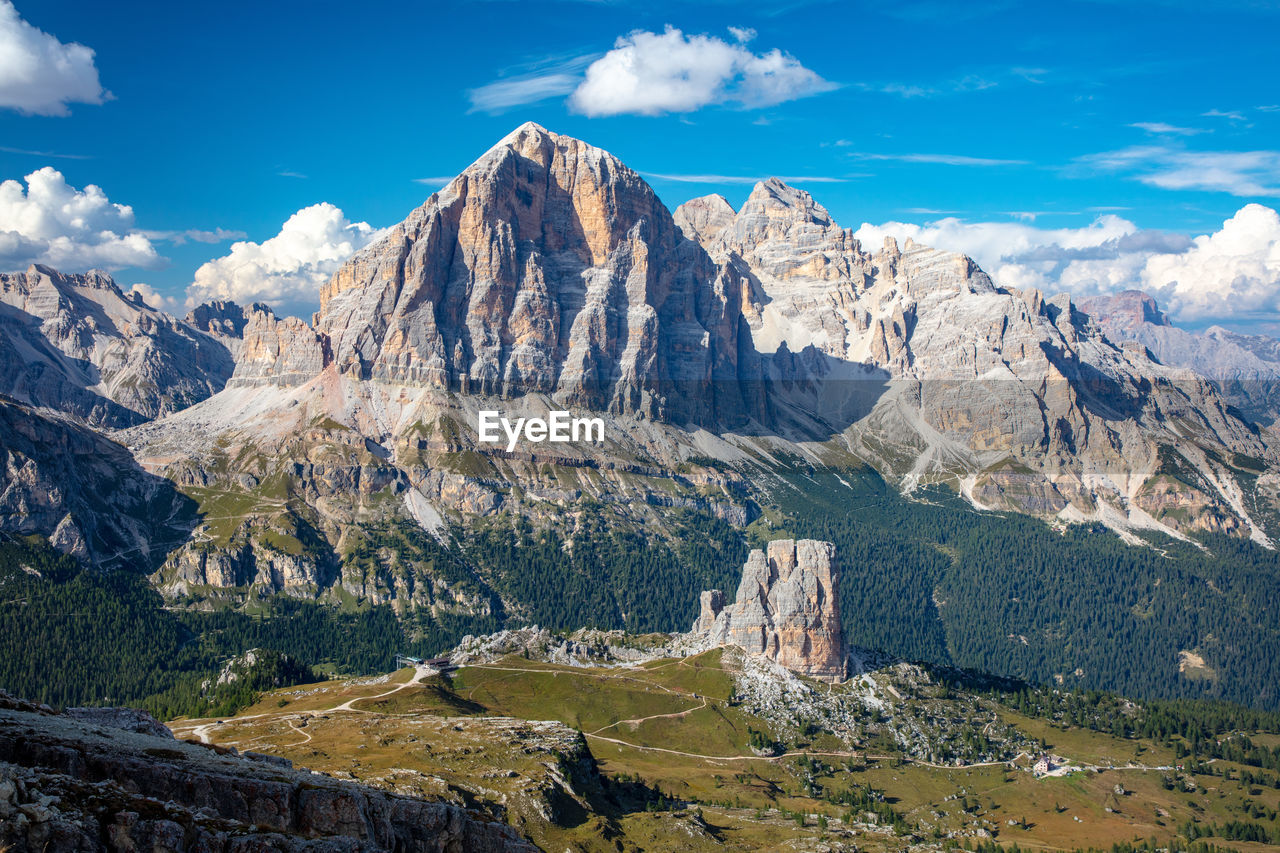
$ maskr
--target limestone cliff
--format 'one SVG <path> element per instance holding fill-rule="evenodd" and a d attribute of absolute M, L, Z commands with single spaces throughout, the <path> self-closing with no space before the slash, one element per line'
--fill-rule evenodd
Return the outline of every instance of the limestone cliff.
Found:
<path fill-rule="evenodd" d="M 193 320 L 220 334 L 242 334 L 235 374 L 224 391 L 193 407 L 121 434 L 145 467 L 174 480 L 200 501 L 210 522 L 166 562 L 160 583 L 173 596 L 285 592 L 302 597 L 371 597 L 375 602 L 488 612 L 486 589 L 416 575 L 423 549 L 402 557 L 363 545 L 370 523 L 447 540 L 448 527 L 519 516 L 550 524 L 593 501 L 629 530 L 661 531 L 671 508 L 690 508 L 741 525 L 758 516 L 780 460 L 813 455 L 837 465 L 867 463 L 902 491 L 946 483 L 980 507 L 1169 532 L 1223 531 L 1264 541 L 1280 495 L 1258 472 L 1280 461 L 1271 436 L 1245 425 L 1202 378 L 1158 364 L 1138 346 L 1116 346 L 1066 298 L 1000 288 L 969 258 L 904 241 L 866 248 L 809 194 L 777 180 L 762 181 L 737 212 L 720 196 L 695 199 L 670 214 L 640 176 L 605 151 L 527 123 L 512 132 L 376 242 L 355 255 L 325 284 L 314 323 L 278 318 L 261 305 L 239 313 L 214 305 Z M 477 440 L 477 412 L 496 408 L 515 417 L 544 415 L 550 408 L 609 414 L 604 442 L 556 445 L 521 442 L 510 451 Z M 375 565 L 357 565 L 361 550 L 376 554 Z"/>
<path fill-rule="evenodd" d="M 338 271 L 323 290 L 317 329 L 331 340 L 334 362 L 341 372 L 362 378 L 496 395 L 535 391 L 549 393 L 565 404 L 624 414 L 638 413 L 675 422 L 736 418 L 747 411 L 738 382 L 759 377 L 756 362 L 739 363 L 740 350 L 748 343 L 736 293 L 727 292 L 713 262 L 697 244 L 685 238 L 655 193 L 639 175 L 599 148 L 528 123 L 513 132 L 375 244 L 363 250 Z"/>
<path fill-rule="evenodd" d="M 96 270 L 82 275 L 67 275 L 35 264 L 24 273 L 0 274 L 0 391 L 22 401 L 68 413 L 91 424 L 111 428 L 125 427 L 190 406 L 221 390 L 234 368 L 232 352 L 219 339 L 146 304 L 136 293 L 124 293 L 109 275 Z"/>
<path fill-rule="evenodd" d="M 326 366 L 328 353 L 327 339 L 302 320 L 295 317 L 277 318 L 273 311 L 265 305 L 255 304 L 246 314 L 234 373 L 228 384 L 232 386 L 259 385 L 294 386 L 302 384 L 317 376 Z"/>
<path fill-rule="evenodd" d="M 1040 292 L 1000 288 L 968 257 L 890 238 L 879 248 L 866 248 L 807 193 L 773 179 L 759 183 L 733 216 L 719 197 L 697 198 L 676 210 L 675 219 L 692 239 L 697 239 L 737 285 L 756 349 L 769 355 L 770 411 L 804 410 L 843 433 L 848 448 L 909 491 L 929 482 L 951 482 L 979 506 L 1114 524 L 1161 525 L 1175 532 L 1210 528 L 1268 540 L 1258 512 L 1250 513 L 1225 482 L 1236 475 L 1203 453 L 1206 447 L 1276 461 L 1272 438 L 1253 429 L 1228 409 L 1214 387 L 1197 374 L 1159 364 L 1142 347 L 1116 345 L 1063 294 L 1047 299 Z M 1196 482 L 1183 483 L 1176 510 L 1151 517 L 1137 498 L 1171 452 L 1200 473 Z"/>
<path fill-rule="evenodd" d="M 747 559 L 734 603 L 727 606 L 719 589 L 702 592 L 700 613 L 691 630 L 695 641 L 711 646 L 732 645 L 768 658 L 793 671 L 825 679 L 840 679 L 848 676 L 848 655 L 841 623 L 838 596 L 838 569 L 834 544 L 815 540 L 776 540 L 769 543 L 766 551 L 753 550 Z"/>

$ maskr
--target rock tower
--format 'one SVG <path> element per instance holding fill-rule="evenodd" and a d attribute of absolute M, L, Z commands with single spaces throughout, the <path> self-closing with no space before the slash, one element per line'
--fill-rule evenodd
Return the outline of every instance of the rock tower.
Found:
<path fill-rule="evenodd" d="M 838 597 L 838 568 L 833 543 L 814 540 L 777 540 L 769 543 L 767 551 L 753 550 L 748 557 L 734 603 L 727 606 L 722 591 L 712 590 L 702 592 L 700 613 L 692 628 L 692 633 L 705 639 L 709 646 L 735 645 L 752 654 L 762 655 L 795 672 L 833 681 L 847 677 L 847 653 L 840 617 Z"/>

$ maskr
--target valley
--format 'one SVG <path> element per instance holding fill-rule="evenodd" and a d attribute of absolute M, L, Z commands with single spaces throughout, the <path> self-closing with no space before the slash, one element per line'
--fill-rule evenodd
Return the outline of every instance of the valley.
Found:
<path fill-rule="evenodd" d="M 1280 555 L 1280 453 L 1264 397 L 1249 407 L 1246 372 L 1214 377 L 1195 371 L 1266 343 L 1172 331 L 1148 296 L 1082 301 L 998 284 L 968 256 L 890 237 L 867 248 L 808 193 L 774 177 L 756 182 L 739 208 L 714 194 L 668 209 L 643 176 L 600 147 L 524 122 L 406 216 L 336 264 L 310 321 L 220 299 L 175 318 L 100 272 L 68 275 L 40 263 L 0 279 L 0 687 L 48 707 L 141 707 L 219 757 L 262 752 L 355 787 L 340 795 L 381 810 L 378 788 L 499 845 L 579 850 L 829 850 L 1000 849 L 1249 851 L 1280 843 Z M 449 658 L 443 671 L 395 668 L 405 659 Z M 234 810 L 232 837 L 256 831 Z"/>
<path fill-rule="evenodd" d="M 1252 822 L 1274 833 L 1280 790 L 1275 772 L 1235 762 L 1178 755 L 1174 739 L 1114 735 L 1014 710 L 1009 692 L 979 690 L 941 674 L 899 664 L 880 666 L 834 688 L 771 670 L 767 676 L 797 690 L 785 721 L 767 708 L 767 695 L 746 693 L 744 669 L 753 667 L 738 651 L 717 650 L 680 658 L 656 657 L 633 663 L 584 656 L 575 663 L 551 663 L 548 650 L 651 644 L 658 638 L 578 635 L 563 639 L 528 631 L 505 639 L 522 651 L 494 657 L 486 653 L 445 676 L 402 670 L 385 679 L 361 679 L 286 688 L 266 694 L 256 706 L 221 721 L 181 720 L 173 724 L 177 736 L 197 734 L 221 745 L 281 754 L 297 764 L 404 793 L 443 798 L 507 820 L 546 849 L 893 850 L 978 845 L 989 839 L 1027 849 L 1110 849 L 1113 844 L 1137 842 L 1164 848 L 1191 826 Z M 839 707 L 844 725 L 834 735 L 821 704 Z M 1036 773 L 1032 766 L 1043 753 L 1055 756 L 1052 774 Z M 1232 843 L 1230 849 L 1251 850 L 1266 846 Z"/>

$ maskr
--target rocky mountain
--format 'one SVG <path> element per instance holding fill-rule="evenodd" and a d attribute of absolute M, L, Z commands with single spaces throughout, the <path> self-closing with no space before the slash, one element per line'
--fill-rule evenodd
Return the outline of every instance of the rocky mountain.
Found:
<path fill-rule="evenodd" d="M 217 300 L 197 306 L 186 315 L 185 321 L 188 325 L 212 337 L 229 350 L 234 360 L 238 360 L 246 326 L 249 315 L 243 307 L 232 301 Z M 256 302 L 249 311 L 270 310 L 264 305 Z"/>
<path fill-rule="evenodd" d="M 813 540 L 773 540 L 765 550 L 753 550 L 748 557 L 733 604 L 727 605 L 720 590 L 703 591 L 700 601 L 700 613 L 690 632 L 693 643 L 711 647 L 732 645 L 797 672 L 824 679 L 842 679 L 849 675 L 848 653 L 841 623 L 838 587 L 839 572 L 832 543 Z"/>
<path fill-rule="evenodd" d="M 43 536 L 57 548 L 89 565 L 110 568 L 132 566 L 155 568 L 170 550 L 186 541 L 196 523 L 195 505 L 166 479 L 144 472 L 124 447 L 67 416 L 38 411 L 12 400 L 0 398 L 0 534 Z"/>
<path fill-rule="evenodd" d="M 869 252 L 808 194 L 773 179 L 757 185 L 738 212 L 719 196 L 693 200 L 670 213 L 639 175 L 601 149 L 526 123 L 332 276 L 312 325 L 255 307 L 225 324 L 244 335 L 235 371 L 224 390 L 203 402 L 121 434 L 146 469 L 173 481 L 197 502 L 205 521 L 189 544 L 171 554 L 157 580 L 169 596 L 242 600 L 250 591 L 382 603 L 443 613 L 495 612 L 493 579 L 473 567 L 446 578 L 417 529 L 449 547 L 449 529 L 525 519 L 556 527 L 586 502 L 599 503 L 622 529 L 669 532 L 672 509 L 686 509 L 745 526 L 768 504 L 773 471 L 788 458 L 835 466 L 869 464 L 904 491 L 945 483 L 982 508 L 1014 510 L 1060 521 L 1098 521 L 1121 530 L 1150 527 L 1175 536 L 1214 530 L 1266 542 L 1275 499 L 1272 439 L 1235 416 L 1210 383 L 1152 360 L 1141 345 L 1116 346 L 1066 298 L 999 288 L 968 257 L 892 240 Z M 609 415 L 602 443 L 485 445 L 476 432 L 481 408 L 532 418 L 556 409 Z M 212 330 L 216 310 L 192 320 Z"/>
<path fill-rule="evenodd" d="M 1189 369 L 1209 380 L 1231 404 L 1249 417 L 1262 423 L 1273 423 L 1280 415 L 1280 341 L 1265 335 L 1245 335 L 1217 326 L 1194 332 L 1174 326 L 1158 307 L 1154 298 L 1139 291 L 1126 291 L 1115 295 L 1094 297 L 1080 302 L 1080 310 L 1088 314 L 1109 338 L 1117 342 L 1134 341 L 1147 348 L 1161 364 Z"/>
<path fill-rule="evenodd" d="M 1227 410 L 1213 388 L 1194 374 L 1159 365 L 1140 347 L 1116 347 L 1063 295 L 1052 297 L 997 287 L 968 257 L 889 239 L 879 251 L 867 251 L 808 194 L 773 179 L 757 185 L 739 212 L 718 197 L 696 199 L 681 206 L 674 215 L 738 283 L 754 344 L 769 352 L 776 377 L 782 365 L 814 364 L 805 380 L 777 393 L 843 431 L 842 444 L 908 489 L 927 482 L 953 482 L 978 506 L 1010 509 L 1071 520 L 1096 519 L 1115 526 L 1226 530 L 1265 538 L 1265 534 L 1228 487 L 1169 480 L 1161 467 L 1169 452 L 1201 474 L 1205 483 L 1222 483 L 1232 473 L 1205 456 L 1240 453 L 1272 459 L 1274 452 L 1265 439 Z"/>
<path fill-rule="evenodd" d="M 95 270 L 83 275 L 68 275 L 34 264 L 24 273 L 0 274 L 0 392 L 25 402 L 71 414 L 91 425 L 107 428 L 126 427 L 182 409 L 221 390 L 234 369 L 233 353 L 223 340 L 147 305 L 136 292 L 124 293 L 108 274 Z"/>
<path fill-rule="evenodd" d="M 520 127 L 378 242 L 349 261 L 322 290 L 317 329 L 330 343 L 334 371 L 349 378 L 497 396 L 541 392 L 568 406 L 679 422 L 738 419 L 747 409 L 739 394 L 743 381 L 759 380 L 758 363 L 738 360 L 750 340 L 741 339 L 737 295 L 726 292 L 711 259 L 685 238 L 651 188 L 634 172 L 602 150 L 529 124 Z"/>

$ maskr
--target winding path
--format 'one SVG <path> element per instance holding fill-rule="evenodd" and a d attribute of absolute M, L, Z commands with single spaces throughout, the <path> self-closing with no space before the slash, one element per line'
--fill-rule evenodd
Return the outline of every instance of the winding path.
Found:
<path fill-rule="evenodd" d="M 775 762 L 802 756 L 853 758 L 878 761 L 893 761 L 944 770 L 961 770 L 984 767 L 1013 766 L 1017 760 L 1029 757 L 1024 751 L 1012 759 L 956 764 L 941 764 L 904 756 L 851 751 L 794 750 L 774 755 L 712 755 L 634 743 L 599 733 L 624 724 L 635 726 L 653 719 L 678 719 L 708 707 L 713 700 L 695 693 L 678 690 L 647 680 L 624 675 L 571 672 L 569 676 L 633 681 L 652 689 L 683 698 L 701 700 L 701 704 L 684 710 L 615 721 L 583 735 L 588 738 L 626 748 L 673 755 L 712 762 L 733 762 L 752 761 Z M 352 698 L 330 708 L 296 712 L 267 712 L 202 723 L 194 726 L 173 726 L 174 734 L 188 734 L 209 745 L 211 731 L 218 726 L 271 717 L 285 717 L 290 729 L 302 736 L 302 740 L 281 746 L 296 747 L 312 741 L 311 734 L 296 724 L 298 720 L 342 711 L 367 714 L 380 713 L 354 707 L 357 702 L 376 701 L 418 684 L 436 671 L 419 665 L 411 678 L 380 694 Z M 1123 770 L 1156 771 L 1172 769 L 1165 766 L 1127 765 L 1123 766 L 1074 763 L 1061 768 L 1065 770 Z M 474 664 L 467 668 L 557 676 L 567 673 L 561 670 Z M 984 732 L 998 721 L 994 720 L 985 727 Z"/>
<path fill-rule="evenodd" d="M 420 666 L 415 668 L 413 677 L 390 690 L 373 696 L 362 696 L 353 698 L 331 708 L 294 712 L 265 712 L 257 714 L 232 717 L 225 720 L 217 720 L 192 726 L 175 725 L 171 727 L 175 734 L 188 734 L 197 738 L 203 743 L 210 744 L 209 732 L 220 725 L 239 723 L 243 721 L 271 717 L 311 717 L 344 711 L 371 714 L 378 713 L 354 707 L 354 703 L 381 699 L 420 683 L 423 678 L 435 673 L 432 669 Z M 305 743 L 311 741 L 311 736 L 294 725 L 293 720 L 289 720 L 290 728 L 305 736 L 305 740 L 298 743 Z"/>

